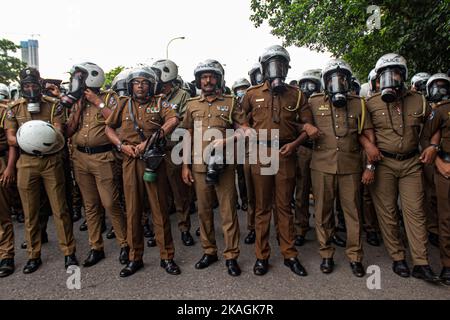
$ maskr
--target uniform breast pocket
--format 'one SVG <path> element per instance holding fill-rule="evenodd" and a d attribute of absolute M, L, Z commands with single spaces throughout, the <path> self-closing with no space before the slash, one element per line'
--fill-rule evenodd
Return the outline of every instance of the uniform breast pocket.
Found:
<path fill-rule="evenodd" d="M 388 119 L 388 115 L 386 110 L 379 109 L 372 112 L 371 113 L 371 119 L 373 124 L 375 128 L 387 128 Z"/>
<path fill-rule="evenodd" d="M 194 122 L 192 125 L 194 125 L 194 123 L 200 123 L 200 126 L 206 125 L 202 122 L 207 121 L 205 120 L 205 116 L 206 116 L 204 111 L 193 111 L 192 114 L 192 118 Z"/>
<path fill-rule="evenodd" d="M 16 116 L 16 120 L 19 126 L 23 125 L 26 121 L 27 123 L 27 118 L 25 117 L 20 116 Z"/>
<path fill-rule="evenodd" d="M 358 123 L 359 123 L 358 119 L 359 115 L 357 114 L 349 114 L 347 118 L 348 120 L 348 124 L 350 129 L 358 129 Z"/>
<path fill-rule="evenodd" d="M 297 117 L 298 113 L 297 110 L 298 112 L 297 108 L 289 106 L 287 107 L 283 107 L 281 110 L 281 117 L 286 120 L 289 121 L 295 121 Z"/>
<path fill-rule="evenodd" d="M 421 113 L 419 113 L 415 112 L 417 113 L 412 113 L 408 114 L 406 121 L 406 125 L 411 126 L 420 126 L 422 122 L 422 117 Z"/>
<path fill-rule="evenodd" d="M 252 118 L 256 121 L 261 121 L 268 117 L 269 117 L 269 108 L 264 104 L 257 104 L 252 110 Z"/>
<path fill-rule="evenodd" d="M 159 128 L 162 124 L 162 119 L 159 113 L 150 113 L 146 115 L 145 120 L 145 125 L 147 129 L 155 129 Z"/>
<path fill-rule="evenodd" d="M 212 126 L 217 127 L 226 128 L 230 127 L 230 116 L 229 112 L 222 112 L 220 113 L 215 115 L 214 118 L 214 123 L 211 123 Z"/>
<path fill-rule="evenodd" d="M 332 126 L 331 117 L 331 111 L 329 110 L 318 110 L 314 115 L 314 120 L 317 126 L 323 128 Z"/>

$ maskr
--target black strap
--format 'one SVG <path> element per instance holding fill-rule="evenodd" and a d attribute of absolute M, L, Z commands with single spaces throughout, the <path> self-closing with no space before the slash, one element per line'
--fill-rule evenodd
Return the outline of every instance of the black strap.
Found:
<path fill-rule="evenodd" d="M 143 132 L 143 131 L 138 125 L 132 109 L 132 101 L 131 97 L 128 101 L 128 108 L 130 116 L 131 120 L 132 119 L 135 131 L 137 132 L 142 142 L 146 140 L 146 138 Z"/>
<path fill-rule="evenodd" d="M 77 150 L 84 153 L 91 154 L 95 154 L 107 152 L 113 150 L 113 146 L 110 144 L 106 145 L 105 145 L 94 147 L 87 147 L 77 146 Z"/>
<path fill-rule="evenodd" d="M 5 157 L 7 154 L 7 150 L 1 150 L 0 153 L 0 157 Z"/>
<path fill-rule="evenodd" d="M 403 161 L 411 158 L 418 154 L 420 152 L 416 149 L 406 154 L 400 154 L 392 153 L 385 151 L 381 150 L 381 153 L 386 157 L 395 159 L 399 161 Z"/>

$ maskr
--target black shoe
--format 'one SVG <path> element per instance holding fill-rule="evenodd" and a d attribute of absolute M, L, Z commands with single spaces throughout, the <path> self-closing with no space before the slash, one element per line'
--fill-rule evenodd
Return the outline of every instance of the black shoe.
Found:
<path fill-rule="evenodd" d="M 336 227 L 336 230 L 340 232 L 346 232 L 347 230 L 346 231 L 346 226 L 344 221 L 338 221 L 338 223 Z"/>
<path fill-rule="evenodd" d="M 15 268 L 14 264 L 14 260 L 13 258 L 10 258 L 6 259 L 0 260 L 0 278 L 6 277 L 10 275 L 14 272 Z"/>
<path fill-rule="evenodd" d="M 334 268 L 334 262 L 333 258 L 324 258 L 322 261 L 321 265 L 320 263 L 320 269 L 323 273 L 328 274 L 332 272 Z"/>
<path fill-rule="evenodd" d="M 22 243 L 20 247 L 22 248 L 20 249 L 27 249 L 27 242 L 25 241 L 23 242 Z"/>
<path fill-rule="evenodd" d="M 195 203 L 193 200 L 190 204 L 189 210 L 189 214 L 192 214 L 196 212 L 197 211 L 196 208 Z"/>
<path fill-rule="evenodd" d="M 213 263 L 218 261 L 218 259 L 217 255 L 212 255 L 204 254 L 200 260 L 195 264 L 195 268 L 198 269 L 203 269 L 208 267 Z"/>
<path fill-rule="evenodd" d="M 297 257 L 292 257 L 294 258 L 284 259 L 284 264 L 290 268 L 291 270 L 291 271 L 300 276 L 307 276 L 307 273 L 305 269 L 300 263 Z"/>
<path fill-rule="evenodd" d="M 213 209 L 217 209 L 219 206 L 219 202 L 217 201 L 215 202 L 214 202 L 212 206 L 213 206 Z"/>
<path fill-rule="evenodd" d="M 72 222 L 76 222 L 80 220 L 82 216 L 81 213 L 81 208 L 77 208 L 75 209 L 74 207 L 73 212 L 73 214 L 71 218 L 72 220 Z"/>
<path fill-rule="evenodd" d="M 150 238 L 155 236 L 154 232 L 153 231 L 148 224 L 146 224 L 143 226 L 144 230 L 144 237 L 146 238 Z"/>
<path fill-rule="evenodd" d="M 240 210 L 241 208 L 240 204 L 238 202 L 236 205 L 236 210 Z"/>
<path fill-rule="evenodd" d="M 244 243 L 247 244 L 254 244 L 256 239 L 256 235 L 255 230 L 250 230 L 248 234 L 244 240 Z"/>
<path fill-rule="evenodd" d="M 154 247 L 158 244 L 156 244 L 156 239 L 154 237 L 150 237 L 147 241 L 147 246 L 150 247 Z"/>
<path fill-rule="evenodd" d="M 400 276 L 406 278 L 410 276 L 410 270 L 405 260 L 401 260 L 399 261 L 394 261 L 393 264 L 393 271 Z"/>
<path fill-rule="evenodd" d="M 439 278 L 432 270 L 430 266 L 428 265 L 417 265 L 413 267 L 413 270 L 411 275 L 416 278 L 425 280 L 425 281 L 433 283 L 438 283 L 440 279 Z"/>
<path fill-rule="evenodd" d="M 79 227 L 79 230 L 82 231 L 87 231 L 88 227 L 87 225 L 87 221 L 85 220 L 84 220 Z"/>
<path fill-rule="evenodd" d="M 429 232 L 428 237 L 429 243 L 433 245 L 434 246 L 439 248 L 439 238 L 438 234 L 433 233 Z"/>
<path fill-rule="evenodd" d="M 241 274 L 241 270 L 238 264 L 236 259 L 228 259 L 230 260 L 226 260 L 226 264 L 228 272 L 229 275 L 234 276 L 238 276 Z"/>
<path fill-rule="evenodd" d="M 48 243 L 48 235 L 46 231 L 43 231 L 41 234 L 41 243 L 43 244 Z"/>
<path fill-rule="evenodd" d="M 78 267 L 79 263 L 75 255 L 76 254 L 70 254 L 72 255 L 65 256 L 65 266 L 66 270 L 69 266 L 73 265 Z"/>
<path fill-rule="evenodd" d="M 305 242 L 305 236 L 301 235 L 297 235 L 295 239 L 295 246 L 303 246 Z"/>
<path fill-rule="evenodd" d="M 172 275 L 178 275 L 181 273 L 180 269 L 173 259 L 161 259 L 160 264 L 161 267 L 165 269 L 166 272 Z"/>
<path fill-rule="evenodd" d="M 376 246 L 376 247 L 380 246 L 380 240 L 377 232 L 367 232 L 366 237 L 367 243 L 371 245 L 372 246 Z"/>
<path fill-rule="evenodd" d="M 445 285 L 450 286 L 450 267 L 443 267 L 443 268 L 440 275 L 441 282 Z"/>
<path fill-rule="evenodd" d="M 362 277 L 365 275 L 365 271 L 363 266 L 361 262 L 350 262 L 350 266 L 354 275 L 357 277 Z"/>
<path fill-rule="evenodd" d="M 125 265 L 129 263 L 129 247 L 127 246 L 121 248 L 119 256 L 119 260 L 120 264 Z"/>
<path fill-rule="evenodd" d="M 123 268 L 120 272 L 120 277 L 127 277 L 132 275 L 140 269 L 143 268 L 143 261 L 141 260 L 137 260 L 139 261 L 130 261 L 125 268 Z"/>
<path fill-rule="evenodd" d="M 243 201 L 242 206 L 241 204 L 241 208 L 243 211 L 247 211 L 248 209 L 248 205 L 247 201 Z"/>
<path fill-rule="evenodd" d="M 200 227 L 198 227 L 195 232 L 196 236 L 200 236 Z"/>
<path fill-rule="evenodd" d="M 107 240 L 108 239 L 112 239 L 116 238 L 115 232 L 113 227 L 112 226 L 106 235 Z"/>
<path fill-rule="evenodd" d="M 26 264 L 23 270 L 24 275 L 25 274 L 29 274 L 34 272 L 38 270 L 38 269 L 42 263 L 42 260 L 39 258 L 35 259 L 29 259 Z"/>
<path fill-rule="evenodd" d="M 105 231 L 106 233 L 107 227 L 106 222 L 104 217 L 102 220 L 101 229 L 101 230 L 102 235 Z"/>
<path fill-rule="evenodd" d="M 25 221 L 24 214 L 25 213 L 21 212 L 17 214 L 16 219 L 18 223 L 24 223 Z"/>
<path fill-rule="evenodd" d="M 268 264 L 268 260 L 266 259 L 257 259 L 254 266 L 253 270 L 255 275 L 261 275 L 259 276 L 265 275 L 268 271 L 269 266 Z"/>
<path fill-rule="evenodd" d="M 181 237 L 182 241 L 185 246 L 193 246 L 194 244 L 194 240 L 189 231 L 186 231 L 181 233 Z"/>
<path fill-rule="evenodd" d="M 96 250 L 92 249 L 89 254 L 86 260 L 84 261 L 83 266 L 86 267 L 90 267 L 96 264 L 100 261 L 105 258 L 105 255 L 103 250 Z"/>
<path fill-rule="evenodd" d="M 346 247 L 346 241 L 342 239 L 336 234 L 334 234 L 331 239 L 332 243 L 333 243 L 338 246 L 341 247 Z"/>

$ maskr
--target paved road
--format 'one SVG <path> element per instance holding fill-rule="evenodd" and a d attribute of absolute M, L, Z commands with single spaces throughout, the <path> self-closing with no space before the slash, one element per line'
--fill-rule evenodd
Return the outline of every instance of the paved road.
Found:
<path fill-rule="evenodd" d="M 159 265 L 158 248 L 146 248 L 144 259 L 145 267 L 132 277 L 123 279 L 118 276 L 122 267 L 118 261 L 119 250 L 115 240 L 105 240 L 106 259 L 92 268 L 81 268 L 81 290 L 67 290 L 66 281 L 69 276 L 64 269 L 64 259 L 57 246 L 57 242 L 52 219 L 49 223 L 49 243 L 44 245 L 42 253 L 43 264 L 38 271 L 30 275 L 23 275 L 22 269 L 27 260 L 25 250 L 20 249 L 20 244 L 24 238 L 24 225 L 15 223 L 16 243 L 16 272 L 9 277 L 0 280 L 0 299 L 171 299 L 278 299 L 333 299 L 450 299 L 450 287 L 434 286 L 413 278 L 403 279 L 391 272 L 391 264 L 384 247 L 374 248 L 364 242 L 365 256 L 364 263 L 366 267 L 370 265 L 379 265 L 381 272 L 381 290 L 368 290 L 366 283 L 367 278 L 356 278 L 352 274 L 342 248 L 337 248 L 335 256 L 336 266 L 335 271 L 329 275 L 322 274 L 319 269 L 320 259 L 313 232 L 308 233 L 306 246 L 299 248 L 301 261 L 309 273 L 308 277 L 297 277 L 284 265 L 273 232 L 271 236 L 272 256 L 270 260 L 270 272 L 264 277 L 255 276 L 252 271 L 254 260 L 253 246 L 242 243 L 245 235 L 245 213 L 239 212 L 242 236 L 241 254 L 239 262 L 243 272 L 240 277 L 232 278 L 226 272 L 223 257 L 219 262 L 204 270 L 196 270 L 193 265 L 202 256 L 201 248 L 197 236 L 195 246 L 186 248 L 182 245 L 179 233 L 176 228 L 175 215 L 171 215 L 176 249 L 176 261 L 182 269 L 182 274 L 178 276 L 168 275 Z M 81 263 L 88 253 L 87 233 L 79 231 L 80 222 L 75 223 L 78 257 Z M 430 247 L 431 262 L 435 271 L 440 271 L 438 248 Z M 220 250 L 224 247 L 219 226 L 220 217 L 217 213 L 216 233 Z M 194 231 L 198 224 L 196 215 L 192 215 Z"/>

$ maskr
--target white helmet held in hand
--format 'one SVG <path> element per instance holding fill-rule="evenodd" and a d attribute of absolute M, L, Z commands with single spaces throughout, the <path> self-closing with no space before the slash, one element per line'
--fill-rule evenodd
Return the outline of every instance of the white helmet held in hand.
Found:
<path fill-rule="evenodd" d="M 86 87 L 91 88 L 101 88 L 103 85 L 105 81 L 105 74 L 102 68 L 95 64 L 90 62 L 82 62 L 84 63 L 77 64 L 73 66 L 70 73 L 73 75 L 73 74 L 77 69 L 82 71 L 86 74 L 84 82 L 85 82 Z"/>
<path fill-rule="evenodd" d="M 51 124 L 41 120 L 31 120 L 22 125 L 18 130 L 16 136 L 19 147 L 28 154 L 32 154 L 37 156 L 42 155 L 46 155 L 55 153 L 59 151 L 64 147 L 65 141 L 63 135 Z"/>

